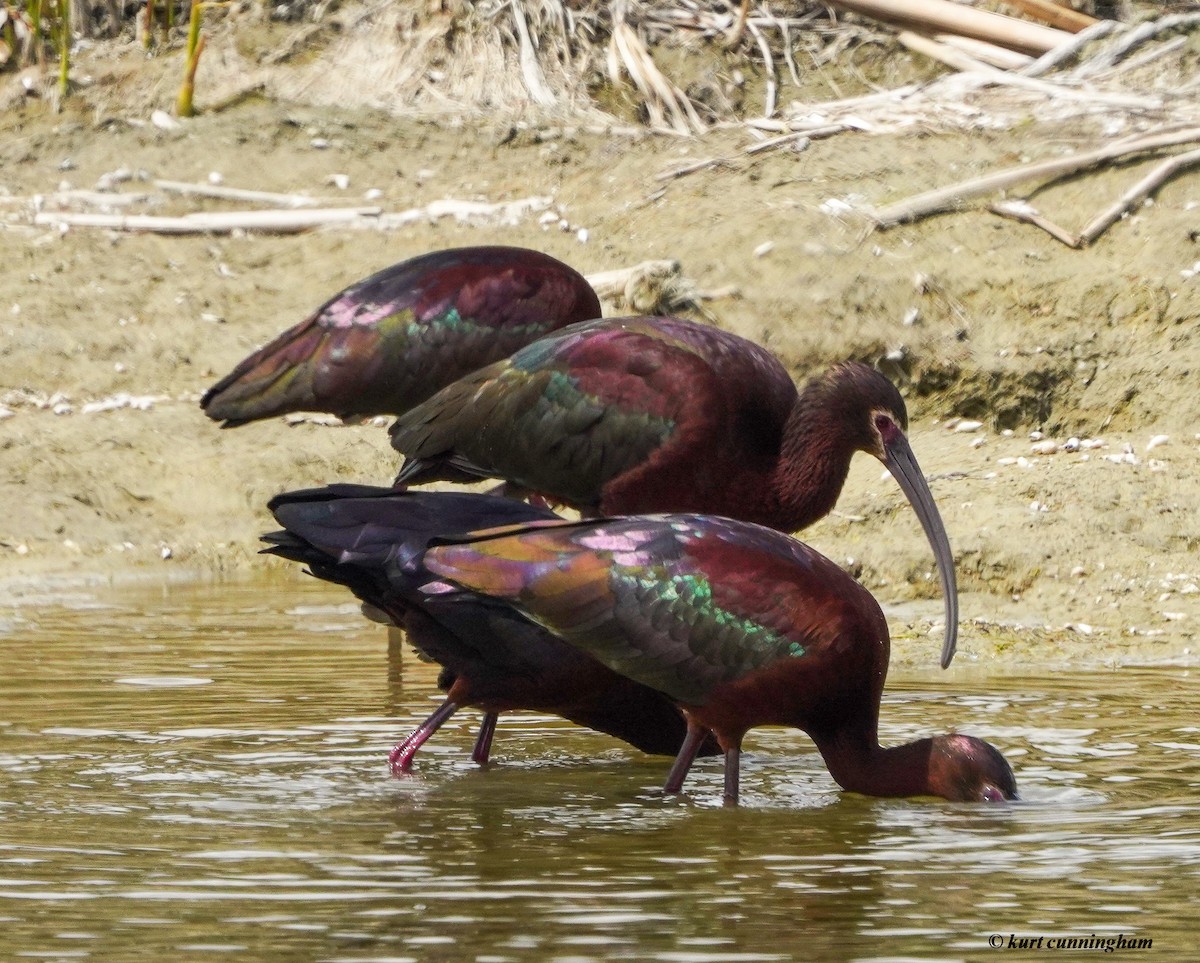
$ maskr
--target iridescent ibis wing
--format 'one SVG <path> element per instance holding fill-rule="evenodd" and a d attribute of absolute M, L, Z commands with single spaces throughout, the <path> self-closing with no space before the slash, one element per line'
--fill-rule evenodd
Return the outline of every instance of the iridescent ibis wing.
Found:
<path fill-rule="evenodd" d="M 343 417 L 402 413 L 461 376 L 508 355 L 529 342 L 564 325 L 601 316 L 599 300 L 584 278 L 569 266 L 541 252 L 515 247 L 481 246 L 446 250 L 419 256 L 380 271 L 337 294 L 306 319 L 254 353 L 206 392 L 200 403 L 208 415 L 228 427 L 297 410 L 324 411 Z"/>
<path fill-rule="evenodd" d="M 466 493 L 403 492 L 364 486 L 341 485 L 280 495 L 269 506 L 285 530 L 263 537 L 272 546 L 265 551 L 307 564 L 317 577 L 347 586 L 360 600 L 406 630 L 410 641 L 423 657 L 442 665 L 448 702 L 392 754 L 397 769 L 406 769 L 415 751 L 459 705 L 477 705 L 490 714 L 522 708 L 554 713 L 586 727 L 609 733 L 648 753 L 677 753 L 687 728 L 681 714 L 668 698 L 611 671 L 588 655 L 568 645 L 503 602 L 465 590 L 450 590 L 424 567 L 422 559 L 429 542 L 440 536 L 460 536 L 474 529 L 559 522 L 554 513 L 513 500 Z M 490 738 L 485 726 L 482 755 Z M 710 742 L 703 751 L 716 751 Z"/>
<path fill-rule="evenodd" d="M 434 546 L 426 555 L 425 564 L 432 571 L 457 584 L 510 602 L 555 634 L 586 650 L 614 669 L 693 707 L 707 704 L 714 692 L 781 661 L 811 664 L 846 634 L 848 621 L 869 625 L 886 648 L 887 631 L 881 612 L 869 593 L 831 561 L 787 535 L 758 526 L 710 516 L 668 515 L 561 524 L 477 538 L 467 543 Z M 791 717 L 775 721 L 795 724 Z"/>
<path fill-rule="evenodd" d="M 746 730 L 764 724 L 797 726 L 813 737 L 836 781 L 847 789 L 875 795 L 936 795 L 955 800 L 995 801 L 1016 798 L 1015 778 L 1003 756 L 984 741 L 965 735 L 938 736 L 887 749 L 878 745 L 878 713 L 890 649 L 884 614 L 870 594 L 832 562 L 782 533 L 732 520 L 691 514 L 612 519 L 511 530 L 429 549 L 424 564 L 450 582 L 509 602 L 543 626 L 621 673 L 677 699 L 689 717 L 689 733 L 668 779 L 667 791 L 677 791 L 690 763 L 694 736 L 709 728 L 725 751 L 725 796 L 737 801 L 739 745 Z"/>
<path fill-rule="evenodd" d="M 512 357 L 464 377 L 400 418 L 392 429 L 392 444 L 407 457 L 397 483 L 414 484 L 441 478 L 499 477 L 587 512 L 721 510 L 760 499 L 778 459 L 783 431 L 797 394 L 785 370 L 769 352 L 728 332 L 676 318 L 619 318 L 574 325 L 518 351 Z"/>
<path fill-rule="evenodd" d="M 948 665 L 957 643 L 957 592 L 952 554 L 941 518 L 906 437 L 907 411 L 899 392 L 882 374 L 860 363 L 841 364 L 811 379 L 799 393 L 785 369 L 768 351 L 736 335 L 678 318 L 621 318 L 573 325 L 447 387 L 395 422 L 391 443 L 407 457 L 396 483 L 499 477 L 593 515 L 694 511 L 742 519 L 792 533 L 807 526 L 834 509 L 855 451 L 866 451 L 883 461 L 909 497 L 935 553 L 946 605 L 946 633 L 941 664 Z"/>

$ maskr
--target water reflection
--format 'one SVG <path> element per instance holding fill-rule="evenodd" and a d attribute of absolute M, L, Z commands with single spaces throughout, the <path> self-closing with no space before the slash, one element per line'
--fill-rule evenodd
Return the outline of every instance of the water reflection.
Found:
<path fill-rule="evenodd" d="M 5 613 L 0 636 L 6 670 L 0 681 L 0 944 L 5 956 L 51 959 L 287 957 L 339 960 L 610 960 L 973 959 L 991 955 L 991 935 L 1146 936 L 1167 959 L 1193 956 L 1200 828 L 1194 816 L 1200 761 L 1193 675 L 1181 668 L 1007 678 L 968 671 L 907 673 L 890 684 L 883 712 L 887 744 L 957 727 L 996 742 L 1015 765 L 1025 802 L 1003 807 L 870 799 L 839 793 L 804 736 L 774 729 L 754 734 L 743 768 L 743 806 L 720 807 L 720 762 L 701 761 L 680 800 L 658 794 L 667 763 L 553 719 L 530 715 L 502 717 L 491 768 L 481 772 L 468 759 L 477 716 L 462 712 L 420 753 L 414 777 L 397 780 L 386 775 L 386 751 L 436 705 L 435 670 L 404 654 L 337 592 L 312 581 L 279 578 L 268 582 L 116 592 Z"/>

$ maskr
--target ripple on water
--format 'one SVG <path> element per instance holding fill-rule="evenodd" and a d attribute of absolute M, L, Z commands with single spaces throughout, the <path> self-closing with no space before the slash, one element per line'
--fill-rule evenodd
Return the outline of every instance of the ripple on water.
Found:
<path fill-rule="evenodd" d="M 955 728 L 993 740 L 1015 764 L 1023 802 L 1000 807 L 858 797 L 838 791 L 807 738 L 781 729 L 756 732 L 747 742 L 741 808 L 722 807 L 720 761 L 701 760 L 679 799 L 658 792 L 668 764 L 542 715 L 502 719 L 487 772 L 468 759 L 478 714 L 462 712 L 420 753 L 413 776 L 395 780 L 387 774 L 386 751 L 436 705 L 436 670 L 400 653 L 339 594 L 310 580 L 274 582 L 162 588 L 11 618 L 3 631 L 6 670 L 0 684 L 0 949 L 51 958 L 175 958 L 191 953 L 331 959 L 599 960 L 974 959 L 989 954 L 989 933 L 1076 934 L 1136 931 L 1168 947 L 1192 947 L 1200 839 L 1193 815 L 1200 759 L 1189 669 L 1164 669 L 1020 677 L 907 673 L 889 686 L 882 712 L 882 737 L 888 745 Z"/>

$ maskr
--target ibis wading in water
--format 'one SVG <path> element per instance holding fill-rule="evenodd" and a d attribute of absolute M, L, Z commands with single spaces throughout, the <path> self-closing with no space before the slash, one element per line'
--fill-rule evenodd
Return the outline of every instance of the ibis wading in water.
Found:
<path fill-rule="evenodd" d="M 906 405 L 894 385 L 879 372 L 861 363 L 842 363 L 813 378 L 799 391 L 779 361 L 767 350 L 732 333 L 677 317 L 637 317 L 590 321 L 567 327 L 452 383 L 399 418 L 391 430 L 393 446 L 406 456 L 396 484 L 499 478 L 591 515 L 609 516 L 653 512 L 696 512 L 750 521 L 785 532 L 799 531 L 833 510 L 856 450 L 880 458 L 907 495 L 933 548 L 945 601 L 945 636 L 941 662 L 948 667 L 956 647 L 958 607 L 953 558 L 942 520 L 908 441 Z"/>
<path fill-rule="evenodd" d="M 487 762 L 498 713 L 522 709 L 553 713 L 583 726 L 613 735 L 650 754 L 675 755 L 684 743 L 687 727 L 682 713 L 667 696 L 619 674 L 535 624 L 509 604 L 462 587 L 450 592 L 426 592 L 424 587 L 437 580 L 421 561 L 432 539 L 498 526 L 561 521 L 554 513 L 515 500 L 468 493 L 405 492 L 364 486 L 337 485 L 279 495 L 269 505 L 284 530 L 263 537 L 271 546 L 263 551 L 304 563 L 315 576 L 347 587 L 370 609 L 406 631 L 410 642 L 422 656 L 445 667 L 438 683 L 447 691 L 446 700 L 410 737 L 395 747 L 389 759 L 394 772 L 407 772 L 419 747 L 461 706 L 481 707 L 486 715 L 472 755 L 479 764 Z M 710 737 L 700 750 L 708 755 L 719 751 Z"/>
<path fill-rule="evenodd" d="M 312 315 L 242 361 L 235 369 L 205 392 L 200 405 L 210 417 L 228 427 L 295 411 L 324 411 L 345 418 L 402 413 L 451 382 L 565 325 L 602 316 L 598 298 L 583 276 L 565 264 L 540 252 L 515 247 L 480 246 L 438 251 L 396 264 L 352 285 L 323 304 Z"/>
<path fill-rule="evenodd" d="M 952 801 L 999 801 L 1017 798 L 1015 778 L 1005 758 L 990 744 L 966 734 L 939 735 L 889 749 L 878 745 L 878 716 L 889 657 L 889 636 L 883 613 L 870 593 L 834 563 L 786 534 L 752 524 L 704 515 L 676 514 L 552 523 L 471 535 L 426 549 L 422 564 L 444 581 L 421 586 L 422 593 L 451 595 L 466 590 L 492 596 L 625 676 L 672 697 L 688 718 L 688 735 L 664 786 L 668 792 L 679 792 L 697 749 L 711 731 L 725 754 L 725 798 L 737 800 L 740 750 L 744 733 L 759 725 L 793 726 L 806 732 L 814 741 L 835 781 L 846 790 L 877 796 L 939 796 Z"/>

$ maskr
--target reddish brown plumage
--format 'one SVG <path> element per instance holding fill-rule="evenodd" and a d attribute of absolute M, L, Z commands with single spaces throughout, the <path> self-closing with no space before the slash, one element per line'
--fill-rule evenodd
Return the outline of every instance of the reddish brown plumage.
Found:
<path fill-rule="evenodd" d="M 399 419 L 392 430 L 393 445 L 407 457 L 396 483 L 498 477 L 590 514 L 612 515 L 665 511 L 692 511 L 743 519 L 791 533 L 826 515 L 836 503 L 856 450 L 882 459 L 909 497 L 935 552 L 946 602 L 946 638 L 941 661 L 948 666 L 957 634 L 957 597 L 951 552 L 939 514 L 906 438 L 907 412 L 899 392 L 882 374 L 860 363 L 845 363 L 811 379 L 799 393 L 787 372 L 767 350 L 731 333 L 678 318 L 624 318 L 578 324 L 526 347 L 509 358 L 460 379 Z"/>
<path fill-rule="evenodd" d="M 889 749 L 878 743 L 879 706 L 889 658 L 889 636 L 884 615 L 870 593 L 829 560 L 784 534 L 733 520 L 691 515 L 622 518 L 520 529 L 431 548 L 424 559 L 427 567 L 453 583 L 505 600 L 549 630 L 619 672 L 674 697 L 689 719 L 689 736 L 668 778 L 667 790 L 678 792 L 700 739 L 711 731 L 726 753 L 726 796 L 737 798 L 738 756 L 745 732 L 760 725 L 799 727 L 813 738 L 835 780 L 846 789 L 881 796 L 937 795 L 957 801 L 1015 799 L 1016 782 L 1006 761 L 994 748 L 974 737 L 946 734 Z"/>
<path fill-rule="evenodd" d="M 434 252 L 396 264 L 358 282 L 331 298 L 309 317 L 242 361 L 231 373 L 208 389 L 200 403 L 208 415 L 228 427 L 298 410 L 329 412 L 342 417 L 400 414 L 452 381 L 566 324 L 599 317 L 602 310 L 594 292 L 582 276 L 567 265 L 540 252 L 514 247 L 480 246 Z"/>
<path fill-rule="evenodd" d="M 406 772 L 419 746 L 460 706 L 481 708 L 489 716 L 474 755 L 484 763 L 496 714 L 515 710 L 531 710 L 553 714 L 621 739 L 648 753 L 675 754 L 687 731 L 683 716 L 668 698 L 613 671 L 585 653 L 571 647 L 504 604 L 467 592 L 423 592 L 422 587 L 437 580 L 422 564 L 422 555 L 433 538 L 459 535 L 472 529 L 558 519 L 553 513 L 507 499 L 460 493 L 403 492 L 363 486 L 334 486 L 276 496 L 269 506 L 285 530 L 268 536 L 268 552 L 305 563 L 316 576 L 349 587 L 356 596 L 395 625 L 404 628 L 412 645 L 425 657 L 442 665 L 446 703 L 393 752 L 393 768 Z"/>

